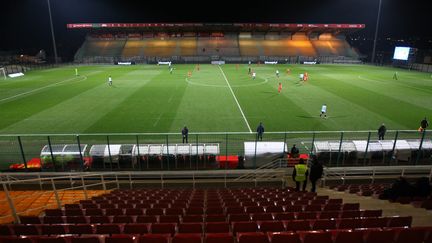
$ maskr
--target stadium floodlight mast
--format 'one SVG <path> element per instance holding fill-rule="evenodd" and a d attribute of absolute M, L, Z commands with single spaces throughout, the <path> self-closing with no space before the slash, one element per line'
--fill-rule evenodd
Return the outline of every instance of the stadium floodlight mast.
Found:
<path fill-rule="evenodd" d="M 374 38 L 373 49 L 372 54 L 372 58 L 371 62 L 373 63 L 375 62 L 375 58 L 376 46 L 378 33 L 380 17 L 381 8 L 382 0 L 379 0 L 379 3 L 377 17 L 375 33 Z"/>
<path fill-rule="evenodd" d="M 52 19 L 50 3 L 50 0 L 47 0 L 48 9 L 50 22 L 51 32 L 53 44 L 53 48 L 54 54 L 55 62 L 57 65 L 58 59 L 56 45 L 55 37 L 54 32 Z"/>

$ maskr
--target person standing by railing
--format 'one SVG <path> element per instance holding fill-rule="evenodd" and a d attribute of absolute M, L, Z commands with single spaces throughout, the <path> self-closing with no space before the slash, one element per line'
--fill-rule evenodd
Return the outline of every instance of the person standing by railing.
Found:
<path fill-rule="evenodd" d="M 182 143 L 186 143 L 184 142 L 188 143 L 188 128 L 185 126 L 187 125 L 185 125 L 181 132 L 182 134 Z"/>
<path fill-rule="evenodd" d="M 258 125 L 256 132 L 257 130 L 257 140 L 261 140 L 262 142 L 262 138 L 264 131 L 264 127 L 261 121 L 259 125 L 259 127 Z"/>
<path fill-rule="evenodd" d="M 384 137 L 386 132 L 386 128 L 384 123 L 382 123 L 382 124 L 378 129 L 378 136 L 379 138 L 377 139 L 381 140 L 384 140 Z"/>
<path fill-rule="evenodd" d="M 429 124 L 426 117 L 421 121 L 419 131 L 422 132 L 426 130 L 426 129 L 429 125 Z"/>
<path fill-rule="evenodd" d="M 323 171 L 323 167 L 321 163 L 319 162 L 315 156 L 313 156 L 312 159 L 312 164 L 310 168 L 310 172 L 309 179 L 311 182 L 312 187 L 311 188 L 311 192 L 315 192 L 316 190 L 316 184 L 318 180 L 322 177 Z"/>

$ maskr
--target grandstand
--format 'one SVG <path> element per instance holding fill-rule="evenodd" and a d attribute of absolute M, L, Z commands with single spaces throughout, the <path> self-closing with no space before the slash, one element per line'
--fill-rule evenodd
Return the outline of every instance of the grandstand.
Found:
<path fill-rule="evenodd" d="M 1 159 L 8 171 L 0 174 L 3 191 L 0 195 L 0 242 L 144 243 L 317 243 L 428 243 L 432 242 L 432 215 L 432 195 L 398 198 L 391 202 L 377 199 L 377 195 L 390 186 L 390 182 L 401 175 L 413 180 L 423 177 L 432 179 L 432 142 L 429 131 L 403 130 L 388 130 L 387 140 L 375 140 L 370 131 L 304 131 L 284 132 L 266 131 L 264 141 L 258 141 L 246 118 L 262 119 L 258 112 L 244 115 L 234 92 L 244 92 L 243 101 L 262 93 L 267 95 L 261 101 L 253 100 L 250 105 L 266 100 L 271 107 L 275 104 L 287 105 L 273 98 L 278 94 L 273 90 L 252 89 L 256 86 L 276 81 L 275 70 L 283 70 L 286 86 L 300 93 L 301 104 L 309 91 L 299 88 L 317 88 L 319 82 L 309 85 L 298 83 L 297 75 L 284 70 L 288 67 L 317 75 L 340 77 L 339 65 L 260 65 L 261 61 L 301 62 L 308 59 L 316 62 L 355 63 L 360 56 L 345 39 L 347 33 L 364 28 L 364 25 L 332 24 L 142 24 L 103 23 L 99 24 L 68 24 L 69 29 L 84 29 L 89 32 L 75 56 L 76 63 L 133 61 L 139 63 L 166 61 L 197 63 L 215 61 L 238 62 L 257 62 L 249 65 L 176 65 L 178 72 L 173 74 L 161 65 L 117 66 L 78 65 L 45 70 L 35 73 L 41 76 L 46 72 L 55 81 L 35 90 L 55 88 L 72 90 L 77 84 L 79 96 L 68 103 L 81 110 L 79 101 L 86 102 L 89 112 L 96 114 L 100 108 L 89 105 L 96 98 L 119 110 L 109 110 L 98 117 L 106 128 L 123 133 L 112 133 L 100 130 L 97 121 L 90 120 L 82 133 L 67 133 L 60 129 L 57 134 L 2 134 Z M 163 109 L 164 103 L 185 103 L 189 112 L 191 103 L 203 103 L 192 116 L 207 116 L 200 109 L 224 116 L 229 112 L 211 104 L 223 92 L 217 88 L 228 88 L 243 116 L 249 132 L 211 131 L 191 132 L 189 142 L 182 143 L 180 133 L 138 133 L 125 131 L 126 116 L 136 116 L 138 124 L 157 129 L 156 124 L 165 116 L 155 112 L 182 113 L 173 106 Z M 291 177 L 294 165 L 301 159 L 308 159 L 313 154 L 325 166 L 321 186 L 317 192 L 295 191 Z M 343 83 L 335 83 L 335 88 L 358 91 L 339 97 L 334 103 L 371 93 L 374 88 L 359 91 Z M 282 109 L 268 115 L 283 123 L 295 113 Z M 181 93 L 180 87 L 204 96 L 185 101 L 174 96 Z M 47 115 L 40 107 L 41 115 L 24 119 L 33 124 L 46 126 Z M 117 75 L 114 80 L 120 85 L 107 91 L 105 81 L 108 71 Z M 262 72 L 259 83 L 253 83 L 245 71 L 251 67 Z M 58 114 L 69 109 L 61 107 L 62 99 L 53 99 L 51 114 Z M 299 157 L 292 157 L 288 152 L 288 144 L 302 145 Z M 128 96 L 133 98 L 124 101 L 125 106 L 108 102 Z M 58 82 L 51 72 L 57 72 L 63 77 L 74 76 Z M 7 96 L 4 101 L 29 94 L 33 91 Z M 190 81 L 185 74 L 202 67 Z M 333 88 L 326 84 L 324 89 L 311 94 L 327 93 Z M 242 122 L 227 117 L 228 126 Z M 335 74 L 326 74 L 326 66 L 330 66 Z M 75 66 L 80 68 L 81 76 L 73 73 Z M 146 107 L 152 103 L 156 103 L 154 112 Z M 302 115 L 299 119 L 321 119 Z M 144 110 L 143 114 L 128 112 L 134 110 Z M 230 85 L 227 77 L 238 82 Z M 361 76 L 356 73 L 342 79 Z M 219 74 L 220 83 L 212 83 Z M 120 121 L 111 125 L 108 121 L 116 119 Z M 203 124 L 203 131 L 213 124 Z M 65 118 L 73 122 L 84 119 Z M 160 92 L 162 99 L 151 94 Z M 371 78 L 368 82 L 383 84 Z M 321 81 L 331 84 L 335 79 Z M 151 120 L 148 124 L 140 115 Z M 384 75 L 394 73 L 390 68 Z M 388 99 L 392 103 L 397 103 L 397 99 Z M 417 80 L 418 75 L 406 80 Z M 295 96 L 289 92 L 289 101 Z M 285 118 L 281 112 L 290 113 Z M 345 118 L 344 114 L 333 117 Z M 400 117 L 398 108 L 394 113 Z"/>
<path fill-rule="evenodd" d="M 332 24 L 242 24 L 238 23 L 227 24 L 127 24 L 105 23 L 107 24 L 68 24 L 69 29 L 85 29 L 90 31 L 83 44 L 75 56 L 75 61 L 82 62 L 89 58 L 101 57 L 140 62 L 161 59 L 207 61 L 215 59 L 230 61 L 240 57 L 246 60 L 259 60 L 276 59 L 283 60 L 292 57 L 307 57 L 319 60 L 324 57 L 342 58 L 356 60 L 360 56 L 348 43 L 345 39 L 345 34 L 365 27 L 364 25 Z M 113 34 L 105 34 L 108 29 Z"/>

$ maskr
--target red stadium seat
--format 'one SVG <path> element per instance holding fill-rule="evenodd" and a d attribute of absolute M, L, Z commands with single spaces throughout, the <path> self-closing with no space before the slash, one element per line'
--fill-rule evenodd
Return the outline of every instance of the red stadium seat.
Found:
<path fill-rule="evenodd" d="M 96 229 L 96 234 L 119 234 L 121 233 L 121 229 L 119 224 L 105 224 L 101 225 L 95 225 Z"/>
<path fill-rule="evenodd" d="M 268 237 L 265 234 L 261 232 L 249 232 L 245 233 L 239 233 L 237 237 L 238 243 L 269 243 Z"/>
<path fill-rule="evenodd" d="M 206 215 L 206 222 L 226 222 L 227 220 L 226 221 L 226 216 L 222 214 L 218 214 L 220 215 Z"/>
<path fill-rule="evenodd" d="M 234 237 L 229 233 L 210 233 L 206 234 L 204 239 L 204 243 L 233 243 L 234 241 Z"/>
<path fill-rule="evenodd" d="M 316 219 L 317 217 L 317 213 L 315 212 L 300 212 L 296 214 L 296 219 L 300 220 L 301 219 Z"/>
<path fill-rule="evenodd" d="M 263 221 L 259 222 L 259 228 L 261 232 L 276 232 L 285 231 L 285 226 L 282 221 Z"/>
<path fill-rule="evenodd" d="M 251 219 L 249 214 L 230 214 L 229 217 L 229 222 L 248 221 L 252 220 Z"/>
<path fill-rule="evenodd" d="M 268 236 L 270 238 L 270 242 L 273 243 L 302 243 L 300 237 L 297 233 L 289 232 L 272 232 L 274 233 L 269 233 Z"/>
<path fill-rule="evenodd" d="M 362 228 L 380 228 L 387 227 L 389 220 L 389 218 L 364 218 L 362 224 Z"/>
<path fill-rule="evenodd" d="M 358 203 L 346 203 L 342 205 L 342 210 L 346 211 L 347 210 L 359 210 L 360 208 L 360 204 Z"/>
<path fill-rule="evenodd" d="M 332 237 L 330 232 L 308 232 L 303 235 L 303 243 L 318 243 L 316 242 L 323 243 L 333 243 Z"/>
<path fill-rule="evenodd" d="M 163 215 L 164 213 L 164 209 L 162 208 L 148 208 L 150 209 L 146 209 L 146 215 L 154 216 L 157 215 Z"/>
<path fill-rule="evenodd" d="M 395 235 L 394 231 L 386 230 L 382 231 L 378 230 L 372 230 L 368 232 L 366 232 L 365 243 L 384 243 L 382 242 L 389 243 L 393 243 L 394 241 Z"/>
<path fill-rule="evenodd" d="M 271 213 L 261 213 L 257 214 L 253 214 L 252 217 L 252 221 L 262 221 L 273 220 L 273 217 Z"/>
<path fill-rule="evenodd" d="M 203 214 L 204 212 L 203 208 L 201 207 L 191 207 L 187 209 L 186 210 L 186 215 L 194 215 Z"/>
<path fill-rule="evenodd" d="M 398 232 L 395 243 L 422 243 L 425 237 L 425 235 L 426 231 L 424 229 L 408 228 L 406 229 L 404 229 L 399 232 Z"/>
<path fill-rule="evenodd" d="M 38 236 L 31 237 L 33 243 L 67 243 L 66 238 L 62 237 L 56 237 Z"/>
<path fill-rule="evenodd" d="M 0 243 L 32 243 L 32 240 L 29 238 L 24 238 L 13 236 L 8 236 L 4 237 L 0 237 Z"/>
<path fill-rule="evenodd" d="M 133 223 L 134 221 L 132 216 L 126 215 L 116 215 L 118 216 L 113 216 L 113 223 Z"/>
<path fill-rule="evenodd" d="M 407 216 L 403 217 L 390 217 L 389 220 L 388 227 L 411 227 L 412 219 L 412 217 L 410 216 Z"/>
<path fill-rule="evenodd" d="M 89 223 L 95 223 L 100 224 L 107 223 L 111 223 L 111 221 L 110 217 L 106 216 L 90 216 L 89 219 Z"/>
<path fill-rule="evenodd" d="M 63 211 L 60 209 L 46 209 L 45 212 L 45 216 L 63 216 Z"/>
<path fill-rule="evenodd" d="M 142 223 L 135 223 L 131 224 L 127 224 L 124 226 L 123 233 L 126 234 L 145 234 L 149 233 L 149 230 L 150 224 Z"/>
<path fill-rule="evenodd" d="M 64 218 L 61 216 L 45 216 L 43 219 L 43 223 L 46 224 L 63 224 L 64 222 Z"/>
<path fill-rule="evenodd" d="M 202 243 L 202 235 L 200 234 L 176 234 L 172 239 L 172 243 Z"/>
<path fill-rule="evenodd" d="M 206 214 L 222 214 L 224 213 L 224 209 L 221 207 L 208 207 L 206 210 Z"/>
<path fill-rule="evenodd" d="M 100 243 L 100 237 L 96 236 L 83 236 L 77 237 L 79 236 L 74 236 L 70 238 L 71 242 L 72 243 Z"/>
<path fill-rule="evenodd" d="M 361 212 L 357 210 L 346 210 L 348 211 L 343 211 L 341 212 L 339 217 L 342 218 L 359 218 L 361 216 Z"/>
<path fill-rule="evenodd" d="M 12 231 L 11 227 L 8 226 L 10 225 L 1 225 L 0 223 L 0 236 L 5 236 L 14 235 L 13 231 Z"/>
<path fill-rule="evenodd" d="M 206 224 L 206 228 L 205 232 L 208 233 L 228 233 L 230 230 L 229 223 L 225 222 L 209 222 L 207 223 Z"/>
<path fill-rule="evenodd" d="M 58 235 L 65 234 L 67 233 L 65 227 L 62 225 L 41 225 L 40 230 L 41 228 L 41 234 L 46 235 Z"/>
<path fill-rule="evenodd" d="M 275 213 L 284 212 L 284 210 L 282 206 L 267 206 L 266 208 L 266 212 L 269 213 Z"/>
<path fill-rule="evenodd" d="M 180 222 L 180 218 L 179 215 L 161 215 L 163 216 L 159 216 L 159 222 L 162 223 L 178 223 Z"/>
<path fill-rule="evenodd" d="M 94 229 L 92 225 L 88 224 L 79 224 L 77 225 L 70 225 L 68 226 L 68 230 L 70 234 L 75 234 L 79 235 L 84 234 L 92 234 L 94 233 Z"/>
<path fill-rule="evenodd" d="M 151 230 L 152 234 L 169 234 L 174 235 L 176 231 L 176 223 L 153 223 L 151 226 Z"/>
<path fill-rule="evenodd" d="M 291 212 L 287 213 L 277 213 L 274 215 L 274 219 L 277 220 L 294 220 L 295 218 L 295 214 Z"/>
<path fill-rule="evenodd" d="M 82 210 L 78 208 L 79 209 L 66 209 L 64 212 L 65 216 L 83 216 L 84 214 L 83 210 Z"/>
<path fill-rule="evenodd" d="M 264 208 L 260 206 L 250 206 L 246 207 L 246 213 L 264 213 Z"/>
<path fill-rule="evenodd" d="M 23 224 L 40 224 L 42 223 L 40 217 L 38 216 L 20 216 L 19 219 L 20 217 L 20 222 Z"/>
<path fill-rule="evenodd" d="M 145 216 L 141 215 L 136 218 L 136 223 L 156 223 L 157 221 L 157 217 L 155 216 L 147 216 L 147 215 Z"/>
<path fill-rule="evenodd" d="M 103 213 L 102 209 L 93 208 L 89 208 L 85 210 L 85 215 L 88 216 L 102 216 L 103 214 Z"/>
<path fill-rule="evenodd" d="M 198 233 L 202 234 L 203 232 L 203 224 L 201 223 L 182 223 L 178 225 L 178 233 Z"/>
<path fill-rule="evenodd" d="M 39 231 L 37 227 L 34 225 L 26 225 L 16 224 L 18 225 L 13 225 L 12 227 L 15 234 L 16 235 L 39 235 Z"/>
<path fill-rule="evenodd" d="M 203 222 L 204 220 L 203 215 L 186 215 L 182 217 L 182 222 L 187 223 L 196 223 Z"/>
<path fill-rule="evenodd" d="M 134 243 L 136 237 L 132 235 L 115 235 L 113 236 L 105 237 L 105 243 Z"/>
<path fill-rule="evenodd" d="M 146 235 L 141 235 L 139 238 L 139 243 L 170 243 L 170 234 L 144 234 Z"/>
<path fill-rule="evenodd" d="M 361 228 L 362 226 L 362 219 L 359 219 L 347 218 L 345 219 L 341 219 L 337 221 L 339 221 L 337 227 L 339 229 L 350 229 Z"/>
<path fill-rule="evenodd" d="M 183 208 L 169 208 L 165 209 L 165 215 L 183 215 L 184 213 Z"/>
<path fill-rule="evenodd" d="M 232 229 L 234 234 L 238 233 L 239 232 L 257 232 L 258 230 L 258 226 L 256 222 L 233 222 L 232 225 Z"/>
<path fill-rule="evenodd" d="M 241 214 L 245 213 L 244 208 L 245 207 L 230 207 L 226 208 L 226 213 L 229 214 Z"/>
<path fill-rule="evenodd" d="M 361 217 L 381 217 L 382 215 L 382 210 L 365 210 L 364 212 L 363 210 Z"/>
<path fill-rule="evenodd" d="M 323 230 L 336 229 L 336 220 L 324 219 L 319 219 L 321 220 L 316 220 L 313 222 L 312 229 L 315 230 Z"/>
<path fill-rule="evenodd" d="M 341 231 L 337 232 L 336 237 L 335 235 L 334 243 L 363 243 L 363 231 L 353 231 L 349 230 L 351 231 Z M 382 243 L 384 243 L 383 241 Z"/>
<path fill-rule="evenodd" d="M 125 215 L 143 215 L 143 211 L 142 209 L 134 208 L 127 208 L 125 211 Z"/>
<path fill-rule="evenodd" d="M 117 208 L 107 208 L 109 209 L 105 209 L 105 214 L 106 216 L 110 216 L 123 215 L 124 213 L 123 214 L 123 209 Z"/>
<path fill-rule="evenodd" d="M 289 231 L 306 231 L 311 229 L 310 222 L 307 220 L 293 220 L 289 221 L 284 221 L 286 230 Z"/>
<path fill-rule="evenodd" d="M 66 223 L 73 224 L 82 224 L 87 223 L 87 218 L 84 216 L 66 216 Z"/>
<path fill-rule="evenodd" d="M 340 212 L 338 211 L 323 211 L 319 214 L 318 218 L 320 219 L 324 219 L 339 218 L 339 216 Z"/>

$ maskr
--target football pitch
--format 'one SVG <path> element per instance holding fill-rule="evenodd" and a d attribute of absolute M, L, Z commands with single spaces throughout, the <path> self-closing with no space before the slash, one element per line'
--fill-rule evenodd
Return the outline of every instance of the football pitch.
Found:
<path fill-rule="evenodd" d="M 382 122 L 391 130 L 414 130 L 418 128 L 420 120 L 425 117 L 432 118 L 432 79 L 430 74 L 413 71 L 364 65 L 250 65 L 257 75 L 255 80 L 248 73 L 248 65 L 200 65 L 198 70 L 196 65 L 175 65 L 171 75 L 168 66 L 146 65 L 122 66 L 113 65 L 77 66 L 80 76 L 75 76 L 75 66 L 65 66 L 51 69 L 28 71 L 24 77 L 0 81 L 0 134 L 113 133 L 152 133 L 179 132 L 185 124 L 191 132 L 254 132 L 259 123 L 263 122 L 266 131 L 301 131 L 376 130 Z M 322 104 L 327 104 L 328 119 L 319 117 Z M 299 73 L 309 73 L 309 81 L 299 82 Z M 113 85 L 109 87 L 107 79 L 112 76 Z M 394 72 L 398 72 L 398 80 L 393 79 Z M 282 83 L 282 91 L 278 92 L 278 84 Z M 276 77 L 276 70 L 280 71 L 280 78 Z M 188 77 L 189 70 L 192 75 Z"/>

